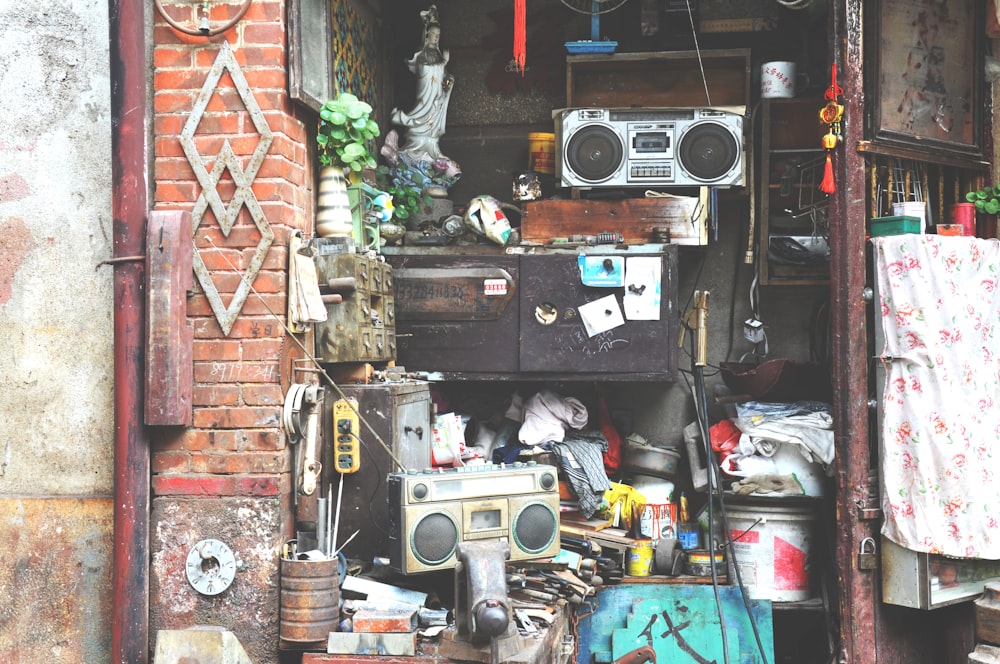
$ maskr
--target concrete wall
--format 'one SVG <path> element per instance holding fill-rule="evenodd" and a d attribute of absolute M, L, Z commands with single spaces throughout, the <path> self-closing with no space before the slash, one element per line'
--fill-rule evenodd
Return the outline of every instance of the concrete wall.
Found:
<path fill-rule="evenodd" d="M 39 3 L 0 2 L 0 241 L 0 464 L 0 542 L 4 542 L 4 562 L 0 567 L 0 662 L 71 661 L 94 663 L 109 661 L 112 458 L 112 268 L 98 264 L 111 257 L 110 106 L 107 3 L 49 0 Z"/>

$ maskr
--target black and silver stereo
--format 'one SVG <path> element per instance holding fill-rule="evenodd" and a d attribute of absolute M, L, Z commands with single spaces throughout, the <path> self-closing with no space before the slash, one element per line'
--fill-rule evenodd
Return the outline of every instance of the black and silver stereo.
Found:
<path fill-rule="evenodd" d="M 556 139 L 556 175 L 560 186 L 582 188 L 615 187 L 679 187 L 702 186 L 725 187 L 744 186 L 746 175 L 743 124 L 743 112 L 718 108 L 573 108 L 554 112 Z"/>

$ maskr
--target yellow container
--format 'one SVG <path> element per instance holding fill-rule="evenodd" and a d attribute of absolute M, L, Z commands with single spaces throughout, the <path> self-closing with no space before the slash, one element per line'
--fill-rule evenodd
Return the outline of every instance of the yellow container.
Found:
<path fill-rule="evenodd" d="M 635 540 L 633 546 L 629 548 L 626 554 L 626 574 L 630 576 L 642 577 L 649 576 L 651 570 L 654 550 L 652 540 Z"/>
<path fill-rule="evenodd" d="M 546 174 L 554 174 L 555 168 L 555 133 L 533 132 L 528 134 L 529 148 L 529 157 L 528 170 Z"/>

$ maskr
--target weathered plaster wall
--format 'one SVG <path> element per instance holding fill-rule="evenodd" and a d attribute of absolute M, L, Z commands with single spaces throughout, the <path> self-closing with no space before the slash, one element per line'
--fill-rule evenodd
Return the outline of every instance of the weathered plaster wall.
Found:
<path fill-rule="evenodd" d="M 111 268 L 98 265 L 111 256 L 110 121 L 107 3 L 101 1 L 48 0 L 41 3 L 0 2 L 0 25 L 5 26 L 0 44 L 0 349 L 0 541 L 5 543 L 0 575 L 0 661 L 109 661 L 110 568 L 112 465 L 112 325 Z"/>

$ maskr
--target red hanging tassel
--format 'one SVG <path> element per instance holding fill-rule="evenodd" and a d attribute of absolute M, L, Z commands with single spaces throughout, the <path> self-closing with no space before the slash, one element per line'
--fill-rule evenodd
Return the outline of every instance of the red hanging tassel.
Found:
<path fill-rule="evenodd" d="M 832 161 L 830 153 L 828 151 L 826 158 L 824 173 L 822 180 L 819 186 L 820 191 L 829 194 L 835 193 L 836 189 L 833 172 Z"/>
<path fill-rule="evenodd" d="M 513 57 L 517 68 L 524 76 L 526 55 L 526 0 L 515 0 L 514 32 L 513 49 Z"/>

